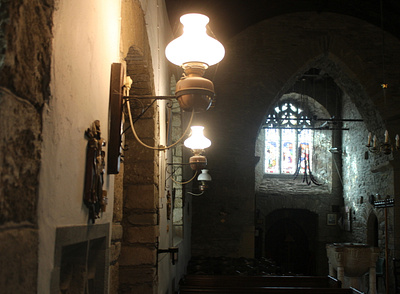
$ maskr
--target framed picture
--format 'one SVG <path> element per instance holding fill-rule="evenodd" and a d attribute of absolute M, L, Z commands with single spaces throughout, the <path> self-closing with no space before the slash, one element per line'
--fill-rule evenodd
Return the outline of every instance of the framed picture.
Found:
<path fill-rule="evenodd" d="M 332 226 L 337 224 L 337 214 L 333 213 L 328 213 L 327 216 L 327 225 Z"/>

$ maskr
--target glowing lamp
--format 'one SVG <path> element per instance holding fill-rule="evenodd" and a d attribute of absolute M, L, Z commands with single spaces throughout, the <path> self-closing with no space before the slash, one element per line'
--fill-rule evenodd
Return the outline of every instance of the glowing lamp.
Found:
<path fill-rule="evenodd" d="M 168 44 L 165 50 L 166 57 L 171 62 L 183 68 L 185 72 L 185 76 L 181 78 L 181 80 L 177 82 L 175 95 L 182 110 L 199 112 L 208 110 L 213 102 L 215 94 L 213 82 L 203 77 L 205 70 L 209 67 L 221 61 L 225 54 L 225 49 L 221 43 L 207 34 L 206 29 L 209 19 L 206 15 L 192 13 L 181 16 L 180 20 L 184 27 L 182 35 Z"/>
<path fill-rule="evenodd" d="M 193 150 L 203 150 L 211 146 L 211 141 L 207 138 L 205 137 L 203 133 L 204 127 L 202 126 L 192 126 L 191 129 L 192 131 L 190 137 L 185 140 L 184 143 L 185 146 Z"/>
<path fill-rule="evenodd" d="M 206 157 L 202 154 L 206 148 L 207 148 L 211 145 L 211 141 L 205 137 L 203 133 L 204 127 L 200 126 L 192 126 L 191 129 L 192 131 L 191 136 L 184 141 L 184 145 L 192 150 L 193 154 L 194 154 L 189 160 L 190 165 L 193 170 L 199 170 L 203 169 L 207 165 L 207 161 Z"/>
<path fill-rule="evenodd" d="M 185 64 L 196 63 L 201 64 L 205 69 L 209 66 L 216 64 L 222 60 L 225 54 L 225 50 L 222 44 L 215 39 L 209 36 L 206 32 L 206 26 L 209 22 L 209 18 L 201 14 L 192 13 L 181 16 L 180 21 L 184 26 L 183 33 L 182 35 L 168 44 L 165 51 L 166 56 L 169 61 L 179 66 L 185 67 Z"/>

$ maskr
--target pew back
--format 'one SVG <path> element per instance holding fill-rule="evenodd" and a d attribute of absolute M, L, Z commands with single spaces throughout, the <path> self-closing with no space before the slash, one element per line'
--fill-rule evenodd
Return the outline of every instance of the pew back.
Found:
<path fill-rule="evenodd" d="M 353 288 L 341 288 L 341 282 L 330 276 L 323 277 L 307 276 L 222 276 L 200 275 L 187 275 L 180 283 L 180 294 L 194 294 L 198 293 L 221 294 L 245 294 L 258 293 L 279 294 L 283 293 L 302 294 L 363 294 Z"/>

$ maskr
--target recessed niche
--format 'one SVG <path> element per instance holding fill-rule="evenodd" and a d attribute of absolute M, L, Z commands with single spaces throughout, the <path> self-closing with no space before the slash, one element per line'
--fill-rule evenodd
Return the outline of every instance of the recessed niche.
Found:
<path fill-rule="evenodd" d="M 51 287 L 51 293 L 63 294 L 82 293 L 82 294 L 107 293 L 108 286 L 109 256 L 109 224 L 101 224 L 99 225 L 65 227 L 57 228 L 56 233 L 56 240 L 54 266 Z"/>

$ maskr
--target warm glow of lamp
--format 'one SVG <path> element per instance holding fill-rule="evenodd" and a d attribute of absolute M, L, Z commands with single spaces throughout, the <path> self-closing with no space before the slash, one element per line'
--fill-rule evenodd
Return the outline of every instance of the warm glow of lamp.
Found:
<path fill-rule="evenodd" d="M 203 133 L 204 127 L 202 126 L 192 126 L 191 128 L 192 132 L 189 138 L 188 138 L 184 141 L 184 145 L 188 148 L 192 149 L 193 150 L 203 150 L 211 145 L 211 141 L 207 138 L 205 137 Z"/>
<path fill-rule="evenodd" d="M 203 155 L 204 149 L 208 148 L 211 144 L 210 140 L 204 136 L 203 132 L 204 128 L 203 126 L 192 126 L 191 128 L 192 132 L 189 138 L 188 138 L 183 142 L 186 147 L 191 149 L 194 155 L 189 158 L 190 167 L 194 170 L 198 171 L 205 168 L 207 164 L 207 158 Z"/>
<path fill-rule="evenodd" d="M 183 68 L 186 74 L 177 82 L 175 94 L 182 111 L 187 111 L 202 112 L 208 110 L 211 106 L 215 95 L 213 82 L 203 77 L 205 71 L 208 67 L 221 61 L 225 54 L 225 49 L 221 43 L 207 34 L 206 27 L 209 21 L 208 17 L 204 15 L 195 13 L 192 13 L 181 16 L 180 20 L 184 27 L 182 35 L 168 44 L 165 50 L 166 57 L 171 62 Z"/>
<path fill-rule="evenodd" d="M 215 64 L 221 61 L 225 54 L 225 50 L 222 44 L 215 39 L 209 36 L 206 32 L 206 26 L 209 22 L 209 18 L 201 14 L 192 13 L 181 16 L 180 20 L 184 27 L 182 35 L 168 44 L 165 51 L 166 56 L 169 61 L 179 66 L 184 67 L 184 64 L 189 63 L 203 63 L 206 68 Z"/>

